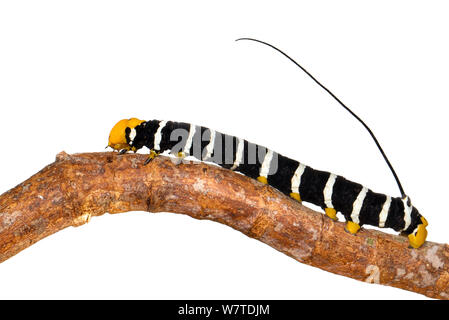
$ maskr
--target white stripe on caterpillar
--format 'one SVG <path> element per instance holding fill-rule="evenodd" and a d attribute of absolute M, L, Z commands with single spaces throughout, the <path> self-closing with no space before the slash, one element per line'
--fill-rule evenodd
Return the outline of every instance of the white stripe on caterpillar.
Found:
<path fill-rule="evenodd" d="M 379 215 L 379 227 L 384 227 L 388 216 L 389 209 L 391 205 L 391 200 L 392 200 L 390 196 L 387 196 L 386 199 L 385 203 L 384 203 L 381 211 Z"/>
<path fill-rule="evenodd" d="M 162 137 L 162 130 L 165 126 L 167 123 L 167 121 L 160 121 L 159 126 L 155 134 L 154 139 L 154 150 L 160 150 L 160 144 Z"/>
<path fill-rule="evenodd" d="M 404 205 L 404 220 L 405 224 L 403 229 L 401 230 L 405 230 L 410 226 L 411 222 L 411 214 L 412 208 L 410 205 L 409 207 L 407 203 L 409 200 L 408 196 L 403 199 L 401 199 Z"/>
<path fill-rule="evenodd" d="M 242 162 L 244 154 L 243 155 L 244 147 L 244 140 L 240 138 L 236 138 L 238 139 L 238 143 L 236 155 L 236 158 L 233 165 L 230 169 L 231 170 L 235 170 L 239 165 Z"/>
<path fill-rule="evenodd" d="M 353 222 L 358 224 L 360 223 L 359 218 L 359 216 L 363 203 L 364 200 L 368 191 L 369 190 L 365 187 L 363 187 L 361 191 L 359 193 L 356 199 L 353 204 L 353 209 L 351 214 L 351 218 Z"/>
<path fill-rule="evenodd" d="M 332 198 L 333 188 L 337 177 L 336 175 L 331 173 L 329 177 L 325 187 L 323 191 L 325 205 L 329 208 L 334 208 L 332 202 Z"/>
<path fill-rule="evenodd" d="M 131 131 L 129 135 L 130 142 L 132 143 L 136 136 L 136 131 L 133 127 L 133 129 L 131 129 Z"/>
<path fill-rule="evenodd" d="M 196 131 L 196 126 L 192 124 L 190 124 L 189 134 L 187 139 L 186 144 L 183 151 L 185 153 L 183 154 L 189 155 L 189 152 L 192 146 L 193 138 L 194 135 Z"/>
<path fill-rule="evenodd" d="M 263 161 L 260 171 L 260 176 L 267 178 L 270 168 L 271 161 L 273 157 L 273 151 L 269 149 L 268 149 Z"/>
<path fill-rule="evenodd" d="M 295 172 L 291 180 L 291 189 L 292 193 L 298 193 L 299 195 L 299 187 L 301 183 L 301 179 L 302 175 L 303 174 L 306 167 L 304 164 L 300 163 Z"/>
<path fill-rule="evenodd" d="M 202 160 L 204 161 L 208 161 L 212 156 L 214 150 L 215 138 L 216 132 L 213 130 L 209 129 L 210 135 L 209 143 L 206 147 L 206 154 L 204 159 Z"/>
<path fill-rule="evenodd" d="M 385 228 L 385 222 L 387 221 L 388 215 L 388 211 L 390 210 L 391 202 L 391 197 L 387 195 L 387 199 L 385 201 L 383 207 L 382 205 L 382 209 L 379 214 L 379 227 L 383 228 L 384 226 Z"/>

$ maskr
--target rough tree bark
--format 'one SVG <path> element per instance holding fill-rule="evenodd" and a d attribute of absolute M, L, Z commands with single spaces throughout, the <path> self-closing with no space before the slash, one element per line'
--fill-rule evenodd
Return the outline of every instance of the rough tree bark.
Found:
<path fill-rule="evenodd" d="M 344 223 L 332 221 L 322 214 L 309 209 L 272 188 L 237 173 L 204 163 L 174 164 L 169 158 L 159 157 L 146 166 L 142 166 L 146 156 L 138 154 L 94 153 L 69 155 L 63 152 L 57 155 L 56 161 L 19 185 L 0 196 L 0 263 L 41 239 L 69 226 L 77 226 L 88 222 L 91 216 L 129 211 L 170 212 L 186 214 L 197 219 L 208 219 L 225 224 L 263 242 L 301 262 L 341 275 L 364 281 L 396 287 L 420 293 L 433 298 L 449 299 L 449 245 L 427 242 L 418 250 L 409 248 L 407 238 L 370 230 L 363 229 L 355 236 L 344 231 Z"/>

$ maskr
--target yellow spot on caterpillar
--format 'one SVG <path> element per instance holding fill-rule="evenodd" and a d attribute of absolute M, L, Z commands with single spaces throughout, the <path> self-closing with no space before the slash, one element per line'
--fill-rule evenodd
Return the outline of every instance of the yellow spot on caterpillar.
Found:
<path fill-rule="evenodd" d="M 358 224 L 351 221 L 348 221 L 346 225 L 346 229 L 352 234 L 356 234 L 360 228 L 360 224 L 359 226 Z"/>
<path fill-rule="evenodd" d="M 153 150 L 150 150 L 149 158 L 152 159 L 153 159 L 159 155 L 159 153 Z"/>
<path fill-rule="evenodd" d="M 150 150 L 150 153 L 148 157 L 144 163 L 144 165 L 146 165 L 159 155 L 159 153 L 154 150 Z"/>
<path fill-rule="evenodd" d="M 428 226 L 428 222 L 427 221 L 424 217 L 421 217 L 421 220 L 424 226 L 427 227 Z"/>
<path fill-rule="evenodd" d="M 185 158 L 186 156 L 187 155 L 183 152 L 178 152 L 177 155 L 177 157 L 181 158 Z"/>
<path fill-rule="evenodd" d="M 258 181 L 264 184 L 268 184 L 267 178 L 262 176 L 259 176 L 257 179 Z"/>
<path fill-rule="evenodd" d="M 418 248 L 425 242 L 427 235 L 426 224 L 424 223 L 425 219 L 424 218 L 423 224 L 418 225 L 417 230 L 416 232 L 409 235 L 408 234 L 409 244 L 414 248 Z"/>
<path fill-rule="evenodd" d="M 337 220 L 336 211 L 334 208 L 325 208 L 325 213 L 330 219 L 331 217 L 331 219 L 336 221 Z"/>
<path fill-rule="evenodd" d="M 301 198 L 299 193 L 292 193 L 294 192 L 290 193 L 290 197 L 300 202 L 302 202 Z"/>

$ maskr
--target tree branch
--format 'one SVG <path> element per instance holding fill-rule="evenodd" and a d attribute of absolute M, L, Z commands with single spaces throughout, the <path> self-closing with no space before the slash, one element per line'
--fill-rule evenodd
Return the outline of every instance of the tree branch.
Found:
<path fill-rule="evenodd" d="M 69 155 L 63 152 L 57 155 L 56 161 L 19 185 L 0 196 L 0 263 L 41 239 L 69 226 L 78 226 L 88 222 L 91 216 L 129 211 L 172 212 L 186 214 L 197 219 L 208 219 L 225 224 L 263 242 L 301 262 L 327 271 L 359 280 L 396 287 L 441 299 L 449 299 L 449 245 L 427 242 L 419 249 L 409 249 L 407 238 L 371 230 L 363 229 L 355 236 L 344 231 L 344 223 L 330 220 L 322 214 L 309 209 L 272 188 L 242 175 L 212 165 L 197 163 L 176 165 L 169 158 L 159 157 L 146 166 L 142 166 L 147 156 L 138 154 L 92 153 Z"/>

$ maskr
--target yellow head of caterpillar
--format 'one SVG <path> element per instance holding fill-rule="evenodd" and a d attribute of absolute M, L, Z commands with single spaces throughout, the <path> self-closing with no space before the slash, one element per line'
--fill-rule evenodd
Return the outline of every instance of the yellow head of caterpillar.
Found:
<path fill-rule="evenodd" d="M 428 224 L 427 220 L 423 217 L 421 217 L 421 220 L 422 224 L 419 224 L 414 232 L 409 235 L 408 236 L 410 246 L 414 248 L 419 248 L 425 241 L 427 236 L 427 232 L 426 228 Z"/>
<path fill-rule="evenodd" d="M 128 143 L 126 137 L 126 128 L 132 129 L 141 124 L 145 120 L 140 120 L 136 118 L 131 118 L 129 119 L 125 119 L 121 120 L 115 124 L 111 131 L 109 135 L 108 143 L 108 147 L 110 147 L 116 150 L 133 150 Z"/>

